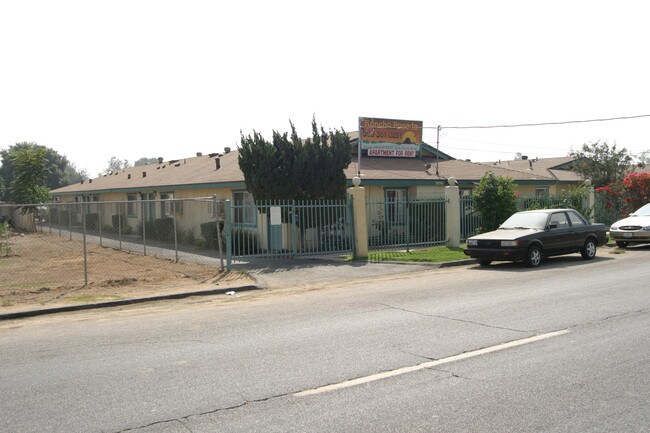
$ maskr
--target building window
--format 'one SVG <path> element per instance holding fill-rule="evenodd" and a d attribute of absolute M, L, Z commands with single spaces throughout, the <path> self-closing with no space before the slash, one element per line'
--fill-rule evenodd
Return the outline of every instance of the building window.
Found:
<path fill-rule="evenodd" d="M 256 220 L 257 210 L 255 206 L 252 194 L 246 191 L 233 191 L 234 224 L 245 225 L 256 225 Z"/>
<path fill-rule="evenodd" d="M 173 193 L 160 193 L 161 207 L 161 217 L 171 216 L 175 214 L 182 214 L 182 201 L 175 201 L 174 198 Z"/>
<path fill-rule="evenodd" d="M 127 216 L 129 217 L 133 217 L 133 218 L 137 217 L 137 194 L 127 194 Z"/>
<path fill-rule="evenodd" d="M 398 225 L 406 223 L 406 207 L 407 189 L 385 189 L 386 199 L 386 210 L 387 222 Z"/>
<path fill-rule="evenodd" d="M 547 187 L 537 187 L 535 190 L 535 197 L 541 197 L 548 196 L 549 194 L 549 188 Z"/>

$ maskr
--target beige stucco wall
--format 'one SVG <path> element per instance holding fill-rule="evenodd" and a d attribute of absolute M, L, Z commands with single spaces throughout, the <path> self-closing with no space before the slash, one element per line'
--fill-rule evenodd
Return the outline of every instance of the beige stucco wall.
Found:
<path fill-rule="evenodd" d="M 415 199 L 424 199 L 443 196 L 445 193 L 445 185 L 420 185 L 412 188 L 415 189 Z"/>
<path fill-rule="evenodd" d="M 521 197 L 536 197 L 535 190 L 538 188 L 544 188 L 548 187 L 549 195 L 558 195 L 562 193 L 562 191 L 569 192 L 575 190 L 579 185 L 574 184 L 562 183 L 555 184 L 546 186 L 540 185 L 515 185 L 515 190 L 519 195 Z"/>
<path fill-rule="evenodd" d="M 233 189 L 229 188 L 213 188 L 183 189 L 175 190 L 163 188 L 155 192 L 155 203 L 151 205 L 147 204 L 149 210 L 153 209 L 153 218 L 161 218 L 164 208 L 166 216 L 174 216 L 173 210 L 175 209 L 176 222 L 178 231 L 186 238 L 204 239 L 199 228 L 201 224 L 216 220 L 215 216 L 210 214 L 212 206 L 211 202 L 214 195 L 220 200 L 232 199 Z M 102 227 L 112 226 L 112 216 L 121 214 L 126 216 L 127 224 L 134 233 L 141 223 L 142 207 L 140 192 L 104 192 L 98 194 L 101 204 L 94 202 L 87 202 L 87 208 L 90 213 L 97 213 Z M 129 194 L 137 194 L 135 216 L 128 215 L 127 209 L 129 203 L 127 198 Z M 58 195 L 58 203 L 74 203 L 77 194 Z M 166 193 L 173 196 L 175 204 L 160 202 L 161 195 Z M 82 207 L 77 206 L 78 221 L 81 221 Z M 148 195 L 154 191 L 143 191 Z M 97 194 L 87 194 L 92 196 Z"/>

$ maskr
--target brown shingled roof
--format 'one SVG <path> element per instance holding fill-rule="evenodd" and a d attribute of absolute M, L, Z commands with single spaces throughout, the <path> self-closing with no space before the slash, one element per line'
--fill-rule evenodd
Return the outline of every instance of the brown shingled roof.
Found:
<path fill-rule="evenodd" d="M 436 177 L 435 161 L 427 161 L 414 158 L 396 158 L 362 157 L 361 170 L 364 180 L 445 180 L 452 176 L 458 180 L 479 181 L 490 170 L 498 176 L 508 177 L 514 180 L 524 180 L 528 181 L 535 180 L 551 181 L 556 179 L 547 174 L 531 173 L 516 170 L 512 170 L 502 166 L 491 166 L 459 160 L 440 161 L 438 167 L 439 175 Z M 353 178 L 357 172 L 357 161 L 353 160 L 345 171 L 347 178 Z M 425 171 L 425 163 L 430 163 L 432 167 Z"/>
<path fill-rule="evenodd" d="M 117 172 L 63 187 L 52 192 L 56 194 L 75 192 L 85 192 L 135 188 L 157 188 L 184 185 L 211 184 L 227 182 L 244 182 L 244 177 L 238 165 L 238 152 L 234 151 L 223 155 L 213 154 L 162 162 L 162 164 L 152 164 L 124 169 Z M 220 169 L 216 168 L 216 158 L 220 159 Z"/>
<path fill-rule="evenodd" d="M 63 187 L 53 191 L 54 194 L 77 193 L 133 189 L 162 188 L 167 187 L 177 189 L 182 186 L 201 185 L 208 187 L 216 187 L 224 183 L 244 183 L 244 177 L 238 165 L 238 150 L 227 154 L 219 155 L 213 154 L 129 168 L 113 173 Z M 375 180 L 389 182 L 394 180 L 423 181 L 445 180 L 452 176 L 459 181 L 477 182 L 490 170 L 497 175 L 510 178 L 514 181 L 547 181 L 565 180 L 562 176 L 571 175 L 570 180 L 580 180 L 573 173 L 565 170 L 552 170 L 547 168 L 549 164 L 554 166 L 561 165 L 566 158 L 551 158 L 532 162 L 538 169 L 528 170 L 523 166 L 530 164 L 526 161 L 510 161 L 510 165 L 503 162 L 499 164 L 476 163 L 460 160 L 439 161 L 437 176 L 435 159 L 367 157 L 363 155 L 361 165 L 363 180 Z M 352 162 L 345 170 L 346 177 L 351 180 L 357 173 L 357 159 L 353 158 Z M 216 158 L 220 159 L 220 169 L 216 169 Z M 428 170 L 424 164 L 432 164 Z M 553 165 L 551 161 L 559 163 Z"/>
<path fill-rule="evenodd" d="M 568 156 L 564 157 L 542 158 L 501 161 L 490 163 L 478 163 L 491 167 L 499 167 L 551 178 L 555 180 L 570 182 L 578 182 L 582 180 L 580 176 L 569 169 L 559 168 L 572 162 L 575 158 Z"/>

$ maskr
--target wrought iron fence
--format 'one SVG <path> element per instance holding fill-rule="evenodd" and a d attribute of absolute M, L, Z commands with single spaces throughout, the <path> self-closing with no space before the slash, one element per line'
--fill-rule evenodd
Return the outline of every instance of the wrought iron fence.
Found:
<path fill-rule="evenodd" d="M 481 216 L 474 206 L 472 196 L 462 196 L 460 199 L 460 213 L 461 241 L 464 241 L 468 238 L 475 235 L 479 232 L 482 222 Z"/>
<path fill-rule="evenodd" d="M 368 234 L 368 245 L 370 250 L 377 250 L 393 248 L 402 248 L 408 250 L 413 247 L 439 245 L 447 242 L 446 225 L 446 213 L 447 199 L 442 196 L 412 200 L 399 200 L 367 201 L 366 206 L 366 214 Z"/>
<path fill-rule="evenodd" d="M 525 210 L 529 210 L 549 208 L 571 208 L 585 213 L 586 203 L 586 198 L 582 195 L 544 195 L 537 197 L 517 197 L 517 209 L 521 211 Z"/>
<path fill-rule="evenodd" d="M 224 245 L 230 248 L 228 256 L 237 259 L 260 257 L 278 257 L 315 256 L 348 253 L 354 249 L 354 242 L 351 201 L 341 200 L 315 200 L 303 201 L 285 200 L 283 201 L 258 201 L 254 203 L 236 203 L 226 202 L 225 213 L 225 228 Z"/>
<path fill-rule="evenodd" d="M 563 194 L 565 195 L 546 195 L 538 197 L 518 197 L 516 203 L 518 211 L 551 208 L 572 208 L 579 211 L 589 218 L 591 216 L 591 212 L 595 212 L 596 221 L 609 221 L 613 216 L 607 215 L 596 194 L 596 199 L 595 209 L 587 209 L 586 196 L 577 194 L 571 195 Z M 460 198 L 461 228 L 461 242 L 476 234 L 480 231 L 482 223 L 481 216 L 474 205 L 473 196 L 465 196 Z"/>
<path fill-rule="evenodd" d="M 611 199 L 611 198 L 603 194 L 595 193 L 594 214 L 595 221 L 600 222 L 609 227 L 616 221 L 625 217 L 623 210 L 623 206 L 617 206 Z"/>

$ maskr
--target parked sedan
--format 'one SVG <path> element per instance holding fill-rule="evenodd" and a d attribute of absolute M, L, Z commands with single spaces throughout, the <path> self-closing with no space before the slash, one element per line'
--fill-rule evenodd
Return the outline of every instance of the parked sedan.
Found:
<path fill-rule="evenodd" d="M 650 202 L 633 213 L 627 218 L 618 221 L 611 225 L 610 230 L 610 235 L 616 242 L 617 246 L 624 248 L 630 244 L 639 243 L 650 243 Z"/>
<path fill-rule="evenodd" d="M 605 244 L 607 240 L 606 227 L 602 224 L 590 223 L 583 215 L 572 209 L 542 209 L 515 213 L 502 224 L 497 230 L 471 237 L 466 242 L 467 248 L 463 251 L 468 256 L 478 259 L 482 266 L 487 266 L 493 261 L 511 261 L 515 262 L 524 261 L 528 267 L 538 267 L 544 257 L 581 252 L 583 259 L 589 260 L 595 258 L 597 246 Z"/>

